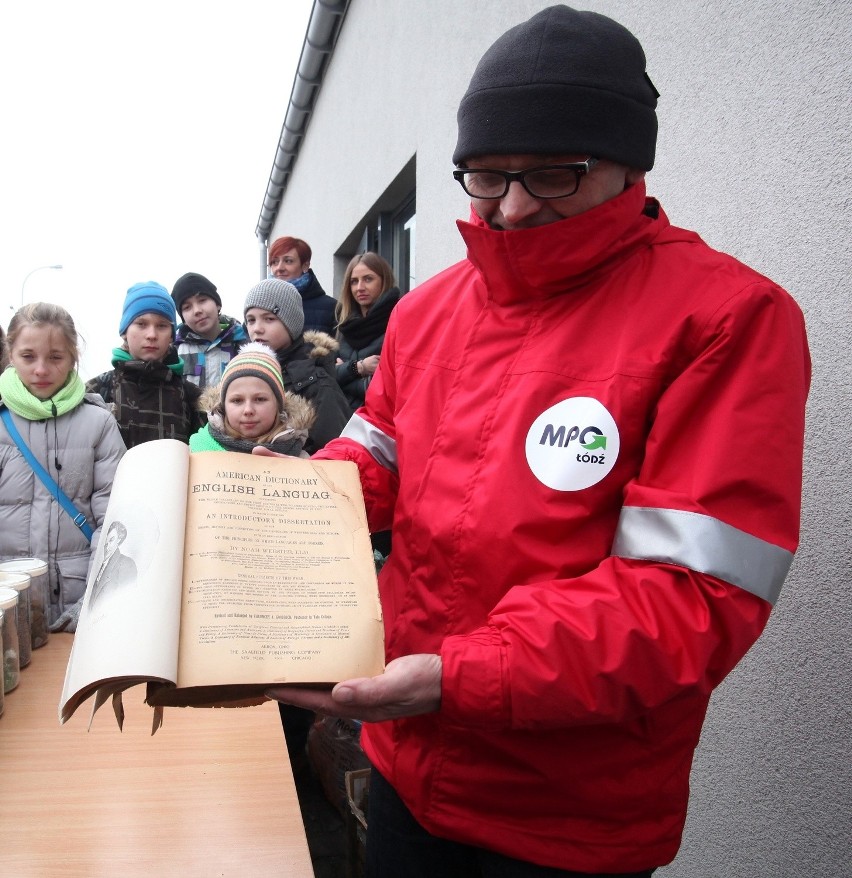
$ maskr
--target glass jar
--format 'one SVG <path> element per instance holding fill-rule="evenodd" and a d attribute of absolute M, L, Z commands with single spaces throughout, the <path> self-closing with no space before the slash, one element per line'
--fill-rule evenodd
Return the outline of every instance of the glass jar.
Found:
<path fill-rule="evenodd" d="M 14 588 L 18 593 L 17 618 L 17 625 L 20 653 L 20 669 L 27 667 L 31 660 L 32 635 L 31 630 L 31 612 L 30 593 L 31 579 L 28 573 L 13 573 L 0 570 L 0 587 Z"/>
<path fill-rule="evenodd" d="M 7 614 L 2 610 L 0 610 L 0 656 L 6 651 L 3 648 L 3 617 Z M 3 716 L 3 712 L 6 708 L 6 693 L 3 687 L 0 685 L 0 716 Z"/>
<path fill-rule="evenodd" d="M 17 619 L 18 592 L 11 588 L 0 588 L 0 628 L 2 628 L 3 654 L 3 683 L 4 693 L 8 694 L 17 687 L 20 681 L 20 658 Z"/>
<path fill-rule="evenodd" d="M 32 650 L 45 645 L 49 638 L 49 615 L 50 601 L 48 567 L 45 561 L 35 558 L 20 558 L 0 562 L 0 571 L 26 573 L 31 577 L 30 598 L 31 624 L 31 640 Z"/>

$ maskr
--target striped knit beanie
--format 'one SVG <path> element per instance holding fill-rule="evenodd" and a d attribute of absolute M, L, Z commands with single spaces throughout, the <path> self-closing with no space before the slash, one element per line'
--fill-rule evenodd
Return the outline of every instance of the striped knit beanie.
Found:
<path fill-rule="evenodd" d="M 265 344 L 258 342 L 252 342 L 243 346 L 238 354 L 229 361 L 223 373 L 220 388 L 220 405 L 224 408 L 225 400 L 228 387 L 233 380 L 244 377 L 256 377 L 266 382 L 276 397 L 279 412 L 284 409 L 284 388 L 281 369 L 274 351 Z"/>

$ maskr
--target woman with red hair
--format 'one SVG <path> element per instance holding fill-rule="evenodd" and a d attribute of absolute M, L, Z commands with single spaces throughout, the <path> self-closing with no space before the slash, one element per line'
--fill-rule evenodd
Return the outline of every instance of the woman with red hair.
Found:
<path fill-rule="evenodd" d="M 304 330 L 321 330 L 334 337 L 336 332 L 335 318 L 336 300 L 325 292 L 310 267 L 312 251 L 309 245 L 304 240 L 289 236 L 284 236 L 276 239 L 268 250 L 268 265 L 271 276 L 288 282 L 294 285 L 302 297 L 305 321 Z"/>

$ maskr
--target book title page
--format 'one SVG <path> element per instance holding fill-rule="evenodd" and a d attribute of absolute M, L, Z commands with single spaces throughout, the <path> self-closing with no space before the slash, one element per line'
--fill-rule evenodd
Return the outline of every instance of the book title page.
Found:
<path fill-rule="evenodd" d="M 190 454 L 178 686 L 272 682 L 332 683 L 343 679 L 380 673 L 383 667 L 382 625 L 375 571 L 357 467 L 351 462 L 266 457 L 228 452 Z"/>

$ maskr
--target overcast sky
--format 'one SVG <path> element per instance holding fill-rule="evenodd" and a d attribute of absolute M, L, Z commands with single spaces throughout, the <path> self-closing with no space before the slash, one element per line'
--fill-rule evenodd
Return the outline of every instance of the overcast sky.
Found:
<path fill-rule="evenodd" d="M 154 280 L 169 288 L 186 271 L 202 272 L 218 286 L 226 313 L 239 317 L 245 293 L 259 277 L 260 249 L 254 232 L 282 125 L 313 0 L 247 0 L 243 3 L 187 0 L 151 0 L 143 4 L 102 0 L 11 0 L 0 7 L 0 82 L 0 310 L 3 329 L 21 303 L 24 278 L 39 265 L 63 264 L 64 269 L 36 271 L 25 283 L 24 301 L 53 300 L 69 309 L 86 344 L 81 373 L 85 379 L 110 367 L 111 349 L 121 342 L 117 331 L 125 291 L 137 281 Z"/>

